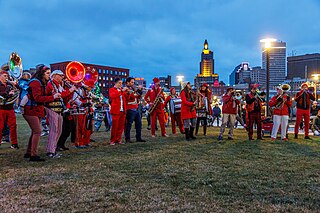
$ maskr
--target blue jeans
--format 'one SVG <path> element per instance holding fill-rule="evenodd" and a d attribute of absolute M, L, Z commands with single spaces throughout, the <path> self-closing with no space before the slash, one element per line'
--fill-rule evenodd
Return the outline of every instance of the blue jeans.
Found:
<path fill-rule="evenodd" d="M 130 109 L 131 110 L 127 110 L 126 115 L 126 119 L 125 134 L 125 138 L 126 140 L 130 140 L 130 133 L 133 121 L 135 122 L 136 134 L 136 139 L 139 140 L 141 139 L 141 127 L 142 129 L 141 115 L 139 111 L 138 110 L 134 110 Z"/>

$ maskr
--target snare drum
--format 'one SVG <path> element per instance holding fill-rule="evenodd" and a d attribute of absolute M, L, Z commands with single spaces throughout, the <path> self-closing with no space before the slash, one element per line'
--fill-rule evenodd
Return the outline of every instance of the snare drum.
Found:
<path fill-rule="evenodd" d="M 181 98 L 173 98 L 171 99 L 170 100 L 170 111 L 172 114 L 176 114 L 181 112 L 181 102 L 182 104 Z"/>

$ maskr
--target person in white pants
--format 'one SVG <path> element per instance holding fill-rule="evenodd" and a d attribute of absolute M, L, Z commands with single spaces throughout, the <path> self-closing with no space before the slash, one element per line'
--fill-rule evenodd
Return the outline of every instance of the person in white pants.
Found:
<path fill-rule="evenodd" d="M 289 109 L 292 105 L 292 101 L 290 97 L 280 88 L 277 88 L 277 94 L 271 98 L 269 102 L 269 106 L 274 108 L 273 109 L 273 127 L 271 135 L 271 139 L 274 141 L 277 137 L 277 133 L 279 129 L 279 128 L 281 124 L 281 139 L 285 141 L 287 141 L 286 135 L 289 117 Z"/>

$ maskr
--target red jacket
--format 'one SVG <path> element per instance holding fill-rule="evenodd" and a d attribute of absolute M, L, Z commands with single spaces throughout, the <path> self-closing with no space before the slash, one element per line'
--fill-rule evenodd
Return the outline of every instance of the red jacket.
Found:
<path fill-rule="evenodd" d="M 126 110 L 134 109 L 138 109 L 138 105 L 140 98 L 141 100 L 142 90 L 138 90 L 135 92 L 131 92 L 133 93 L 128 94 L 128 96 L 126 100 Z M 128 88 L 133 90 L 135 88 L 128 87 Z"/>
<path fill-rule="evenodd" d="M 119 91 L 116 87 L 112 87 L 109 91 L 109 97 L 111 101 L 111 107 L 110 114 L 120 114 L 121 104 L 121 98 L 120 98 L 122 95 L 122 101 L 123 111 L 125 114 L 126 110 L 126 98 L 128 97 L 127 93 L 122 91 L 122 89 L 119 89 Z"/>
<path fill-rule="evenodd" d="M 160 87 L 156 89 L 155 87 L 151 87 L 153 88 L 147 92 L 144 98 L 150 106 L 151 108 L 151 106 L 155 100 L 157 96 L 161 90 L 161 88 Z M 155 109 L 156 110 L 162 110 L 164 109 L 164 105 L 163 101 L 160 101 L 160 102 Z M 161 91 L 160 95 L 164 101 L 164 93 L 162 92 Z"/>
<path fill-rule="evenodd" d="M 46 87 L 46 95 L 53 95 L 53 94 L 58 92 L 59 93 L 61 94 L 61 98 L 64 99 L 65 99 L 69 96 L 70 96 L 71 93 L 70 93 L 69 89 L 67 89 L 61 92 L 57 91 L 55 91 L 55 89 L 52 84 L 54 83 L 57 89 L 58 88 L 59 90 L 59 83 L 57 81 L 51 80 L 53 81 L 49 81 Z"/>
<path fill-rule="evenodd" d="M 290 97 L 285 94 L 284 93 L 283 98 L 284 102 L 282 106 L 283 107 L 275 108 L 274 107 L 273 114 L 276 115 L 289 115 L 289 111 L 288 107 L 291 107 L 292 105 L 292 101 Z M 277 99 L 277 95 L 276 95 L 274 96 L 273 96 L 269 102 L 269 106 L 271 107 L 276 106 L 278 102 Z"/>
<path fill-rule="evenodd" d="M 305 93 L 305 97 L 304 99 L 303 95 L 304 97 L 303 90 L 299 90 L 301 91 L 297 92 L 294 98 L 294 99 L 297 103 L 296 106 L 299 110 L 300 109 L 310 110 L 311 102 L 310 100 L 315 100 L 315 98 L 314 94 L 307 92 Z"/>
<path fill-rule="evenodd" d="M 225 114 L 225 113 L 228 114 L 237 114 L 237 105 L 241 103 L 240 102 L 239 100 L 234 100 L 232 94 L 224 94 L 222 98 L 223 104 L 222 109 L 222 113 Z"/>
<path fill-rule="evenodd" d="M 37 105 L 35 106 L 25 106 L 24 113 L 24 115 L 36 116 L 41 117 L 45 117 L 44 104 L 45 103 L 53 102 L 55 100 L 54 99 L 53 95 L 50 95 L 46 96 L 45 93 L 45 87 L 41 85 L 39 81 L 35 80 L 29 84 L 29 86 L 31 90 L 30 99 L 35 100 L 36 103 L 37 101 Z"/>
<path fill-rule="evenodd" d="M 183 120 L 192 118 L 196 118 L 197 117 L 196 112 L 194 105 L 194 102 L 191 102 L 190 97 L 189 98 L 183 89 L 181 93 L 180 92 L 181 100 L 181 119 Z M 189 94 L 192 95 L 194 94 Z M 194 99 L 195 101 L 195 98 Z"/>

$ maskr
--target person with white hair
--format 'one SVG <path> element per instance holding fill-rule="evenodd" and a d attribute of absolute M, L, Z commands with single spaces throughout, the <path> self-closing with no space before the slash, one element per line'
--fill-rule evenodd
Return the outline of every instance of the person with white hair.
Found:
<path fill-rule="evenodd" d="M 49 124 L 49 131 L 47 147 L 47 156 L 51 158 L 59 157 L 56 153 L 57 144 L 62 131 L 63 120 L 63 116 L 62 114 L 65 109 L 65 103 L 64 99 L 72 97 L 73 93 L 76 89 L 74 85 L 69 89 L 65 90 L 62 85 L 64 74 L 61 70 L 55 70 L 50 74 L 50 79 L 47 85 L 46 90 L 46 95 L 53 95 L 57 93 L 61 94 L 60 98 L 46 104 L 45 110 L 46 110 L 47 117 Z"/>

